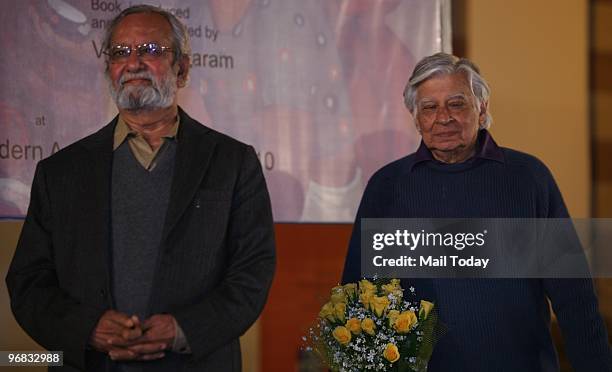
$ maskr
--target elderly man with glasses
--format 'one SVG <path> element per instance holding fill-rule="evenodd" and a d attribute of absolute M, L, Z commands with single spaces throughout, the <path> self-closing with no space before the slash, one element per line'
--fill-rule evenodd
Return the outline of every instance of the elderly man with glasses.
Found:
<path fill-rule="evenodd" d="M 199 124 L 177 106 L 177 90 L 188 82 L 190 50 L 186 29 L 174 15 L 157 7 L 141 5 L 125 9 L 112 20 L 105 36 L 106 74 L 119 115 L 98 132 L 77 142 L 38 164 L 32 188 L 29 212 L 6 280 L 15 317 L 27 333 L 46 349 L 64 351 L 64 371 L 188 371 L 240 371 L 241 365 L 239 338 L 256 319 L 263 308 L 274 272 L 275 252 L 270 201 L 259 162 L 253 148 Z"/>

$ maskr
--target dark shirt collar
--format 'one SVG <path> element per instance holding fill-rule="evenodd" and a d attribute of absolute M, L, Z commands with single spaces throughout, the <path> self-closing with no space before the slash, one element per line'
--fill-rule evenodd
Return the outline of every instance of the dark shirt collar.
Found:
<path fill-rule="evenodd" d="M 470 161 L 473 159 L 486 159 L 501 162 L 505 162 L 503 153 L 500 147 L 496 143 L 491 135 L 486 129 L 481 129 L 478 134 L 476 146 L 476 154 L 471 158 L 465 161 Z M 430 150 L 426 146 L 422 140 L 421 141 L 420 145 L 415 154 L 414 161 L 410 168 L 410 171 L 417 164 L 422 162 L 431 161 L 438 162 L 433 156 Z"/>

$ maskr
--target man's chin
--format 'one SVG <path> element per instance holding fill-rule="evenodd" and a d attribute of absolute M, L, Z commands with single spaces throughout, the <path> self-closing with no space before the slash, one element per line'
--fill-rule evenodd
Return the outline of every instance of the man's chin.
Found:
<path fill-rule="evenodd" d="M 143 91 L 137 87 L 133 87 L 137 89 L 127 89 L 122 91 L 115 101 L 116 104 L 119 109 L 134 111 L 151 110 L 154 105 L 147 103 L 143 95 Z"/>
<path fill-rule="evenodd" d="M 430 147 L 430 150 L 433 150 L 443 152 L 454 152 L 459 151 L 465 147 L 466 146 L 462 143 L 457 141 L 438 141 Z"/>
<path fill-rule="evenodd" d="M 120 110 L 137 111 L 150 111 L 167 108 L 175 101 L 176 94 L 165 95 L 160 91 L 152 87 L 143 85 L 126 86 L 119 91 L 117 95 L 112 95 L 117 106 Z"/>
<path fill-rule="evenodd" d="M 153 111 L 166 108 L 172 105 L 165 106 L 160 104 L 150 104 L 139 102 L 130 102 L 127 104 L 120 104 L 119 102 L 115 102 L 118 108 L 118 109 L 127 111 L 132 112 L 138 112 Z"/>

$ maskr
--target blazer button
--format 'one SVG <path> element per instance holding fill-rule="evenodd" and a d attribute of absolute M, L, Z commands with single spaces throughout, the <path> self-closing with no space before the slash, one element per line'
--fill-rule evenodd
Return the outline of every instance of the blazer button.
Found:
<path fill-rule="evenodd" d="M 103 289 L 100 289 L 99 292 L 100 297 L 105 297 L 106 293 L 107 292 Z"/>

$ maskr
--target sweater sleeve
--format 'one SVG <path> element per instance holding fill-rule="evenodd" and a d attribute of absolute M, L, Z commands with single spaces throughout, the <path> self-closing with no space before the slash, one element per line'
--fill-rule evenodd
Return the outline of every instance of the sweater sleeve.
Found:
<path fill-rule="evenodd" d="M 382 202 L 378 196 L 378 183 L 374 176 L 368 183 L 361 200 L 355 220 L 345 261 L 341 283 L 345 283 L 356 282 L 363 277 L 361 269 L 361 222 L 362 218 L 372 218 L 377 217 L 378 205 Z"/>
<path fill-rule="evenodd" d="M 612 355 L 608 339 L 608 335 L 605 325 L 598 308 L 598 301 L 591 278 L 556 279 L 555 278 L 543 279 L 543 285 L 559 322 L 565 343 L 565 348 L 573 367 L 577 371 L 612 371 Z M 546 218 L 570 218 L 558 187 L 547 168 L 542 179 L 546 180 L 544 192 L 544 197 L 547 213 Z"/>

